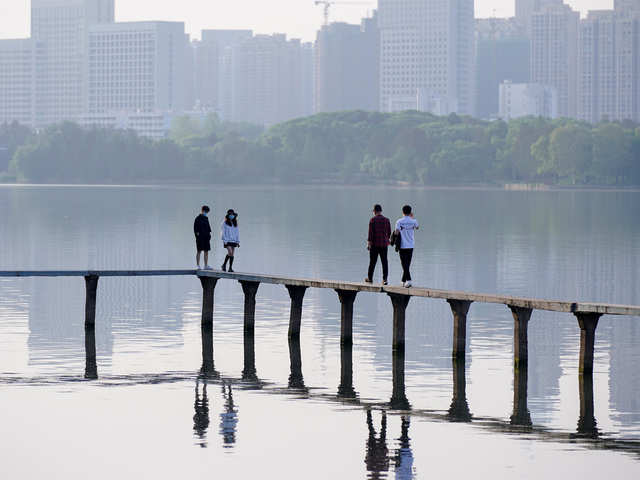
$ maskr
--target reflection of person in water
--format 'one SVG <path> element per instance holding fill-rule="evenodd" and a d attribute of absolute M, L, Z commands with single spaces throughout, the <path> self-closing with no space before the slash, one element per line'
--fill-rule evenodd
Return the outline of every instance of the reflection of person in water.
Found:
<path fill-rule="evenodd" d="M 238 419 L 237 410 L 234 405 L 231 384 L 227 386 L 223 382 L 222 387 L 222 392 L 225 403 L 223 412 L 220 415 L 220 433 L 223 437 L 224 448 L 231 448 L 235 444 L 236 438 L 235 438 Z"/>
<path fill-rule="evenodd" d="M 199 389 L 199 379 L 196 380 L 195 401 L 194 405 L 195 413 L 193 417 L 194 423 L 194 429 L 195 433 L 199 439 L 198 443 L 202 448 L 206 448 L 207 445 L 206 440 L 206 434 L 209 424 L 209 409 L 207 393 L 207 384 L 205 379 L 203 383 L 202 397 L 200 396 Z"/>
<path fill-rule="evenodd" d="M 410 421 L 409 417 L 402 416 L 401 437 L 398 439 L 399 441 L 400 448 L 396 450 L 395 461 L 395 478 L 398 480 L 409 480 L 415 478 L 413 472 L 413 455 L 410 444 L 410 439 L 408 435 L 409 425 L 410 427 Z"/>
<path fill-rule="evenodd" d="M 369 433 L 366 448 L 366 455 L 365 460 L 367 471 L 371 474 L 368 478 L 377 479 L 385 477 L 380 473 L 389 471 L 389 460 L 388 449 L 386 443 L 386 411 L 382 411 L 381 429 L 379 438 L 376 438 L 376 433 L 373 425 L 371 409 L 367 409 L 367 424 Z"/>

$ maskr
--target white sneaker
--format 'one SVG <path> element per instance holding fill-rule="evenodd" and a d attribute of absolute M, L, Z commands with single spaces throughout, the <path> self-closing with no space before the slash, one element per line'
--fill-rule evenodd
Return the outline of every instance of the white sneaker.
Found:
<path fill-rule="evenodd" d="M 208 265 L 204 267 L 204 270 L 212 270 L 212 267 Z"/>
<path fill-rule="evenodd" d="M 405 282 L 404 282 L 403 286 L 406 288 L 410 288 L 412 285 L 411 281 L 407 281 Z"/>
<path fill-rule="evenodd" d="M 201 269 L 200 265 L 196 265 L 196 270 L 200 270 Z"/>

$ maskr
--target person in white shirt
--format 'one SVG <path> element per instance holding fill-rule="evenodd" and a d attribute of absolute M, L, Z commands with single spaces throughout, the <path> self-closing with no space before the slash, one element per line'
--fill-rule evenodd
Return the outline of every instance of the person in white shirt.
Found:
<path fill-rule="evenodd" d="M 402 278 L 403 286 L 408 288 L 412 286 L 411 281 L 410 266 L 412 259 L 414 244 L 414 234 L 415 230 L 419 229 L 419 225 L 413 215 L 411 206 L 405 205 L 402 209 L 403 217 L 397 220 L 395 228 L 396 233 L 399 237 L 400 241 L 400 248 L 399 252 L 403 271 Z"/>
<path fill-rule="evenodd" d="M 221 237 L 223 242 L 224 248 L 226 248 L 228 252 L 221 268 L 223 271 L 227 271 L 227 262 L 229 262 L 229 272 L 234 272 L 233 267 L 235 248 L 240 248 L 238 223 L 237 219 L 238 215 L 233 209 L 229 209 L 221 227 Z"/>

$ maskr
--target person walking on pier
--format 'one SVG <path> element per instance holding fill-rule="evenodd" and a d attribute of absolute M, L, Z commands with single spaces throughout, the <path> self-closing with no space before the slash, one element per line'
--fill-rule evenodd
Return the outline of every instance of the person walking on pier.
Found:
<path fill-rule="evenodd" d="M 364 281 L 372 284 L 374 272 L 379 255 L 382 264 L 383 280 L 383 284 L 387 286 L 388 274 L 388 258 L 387 256 L 389 241 L 391 234 L 390 220 L 382 215 L 382 205 L 376 204 L 373 209 L 374 216 L 370 220 L 369 225 L 367 245 L 370 255 L 370 259 L 367 276 Z"/>
<path fill-rule="evenodd" d="M 414 246 L 414 234 L 415 230 L 419 229 L 419 225 L 412 212 L 411 206 L 405 204 L 402 208 L 403 216 L 396 222 L 395 231 L 400 240 L 400 248 L 399 253 L 403 271 L 402 278 L 403 286 L 408 288 L 412 286 L 411 279 L 410 268 Z"/>
<path fill-rule="evenodd" d="M 194 225 L 194 231 L 196 242 L 197 251 L 196 258 L 197 269 L 200 269 L 200 256 L 201 252 L 204 252 L 204 269 L 211 269 L 208 264 L 209 251 L 211 250 L 210 244 L 211 234 L 211 229 L 209 221 L 207 217 L 210 209 L 206 204 L 201 209 L 201 213 L 195 218 Z"/>
<path fill-rule="evenodd" d="M 222 224 L 221 235 L 224 247 L 228 251 L 221 269 L 227 272 L 227 262 L 229 262 L 229 272 L 234 272 L 233 267 L 235 248 L 240 248 L 239 237 L 239 231 L 238 227 L 237 214 L 233 209 L 229 209 Z"/>

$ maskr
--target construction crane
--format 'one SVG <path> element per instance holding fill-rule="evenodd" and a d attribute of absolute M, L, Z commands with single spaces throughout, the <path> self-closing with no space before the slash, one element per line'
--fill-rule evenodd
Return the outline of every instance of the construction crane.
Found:
<path fill-rule="evenodd" d="M 324 15 L 324 24 L 325 26 L 329 24 L 329 12 L 331 5 L 368 5 L 372 2 L 363 2 L 343 1 L 321 0 L 315 0 L 315 5 L 323 5 Z"/>

